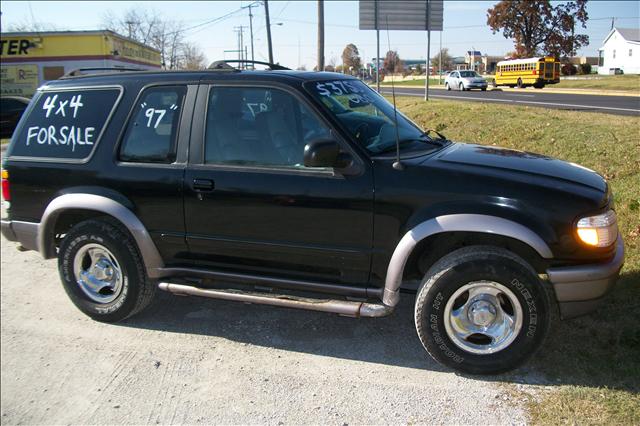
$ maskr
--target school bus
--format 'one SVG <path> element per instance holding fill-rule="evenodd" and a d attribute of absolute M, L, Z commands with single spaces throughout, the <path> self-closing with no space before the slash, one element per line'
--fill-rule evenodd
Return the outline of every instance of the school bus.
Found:
<path fill-rule="evenodd" d="M 509 60 L 501 61 L 497 63 L 495 77 L 494 86 L 504 86 L 524 88 L 530 86 L 540 89 L 549 84 L 557 84 L 560 80 L 560 64 L 554 57 L 543 57 Z"/>

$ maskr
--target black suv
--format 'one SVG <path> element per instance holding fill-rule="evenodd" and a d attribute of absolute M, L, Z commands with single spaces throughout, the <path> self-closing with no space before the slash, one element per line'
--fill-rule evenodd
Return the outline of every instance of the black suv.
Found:
<path fill-rule="evenodd" d="M 320 311 L 355 317 L 380 317 L 392 314 L 403 290 L 415 293 L 415 323 L 419 339 L 433 358 L 449 367 L 471 373 L 498 373 L 518 366 L 542 344 L 556 299 L 563 318 L 591 312 L 616 281 L 624 259 L 623 239 L 618 235 L 612 195 L 605 180 L 589 169 L 540 155 L 500 148 L 452 142 L 432 131 L 426 133 L 360 80 L 340 74 L 286 71 L 276 66 L 264 71 L 242 71 L 220 63 L 210 70 L 197 72 L 125 72 L 63 78 L 40 88 L 19 124 L 4 161 L 2 190 L 9 209 L 2 223 L 2 235 L 48 258 L 57 257 L 62 284 L 74 304 L 89 317 L 106 322 L 121 321 L 148 306 L 157 288 L 173 293 Z"/>

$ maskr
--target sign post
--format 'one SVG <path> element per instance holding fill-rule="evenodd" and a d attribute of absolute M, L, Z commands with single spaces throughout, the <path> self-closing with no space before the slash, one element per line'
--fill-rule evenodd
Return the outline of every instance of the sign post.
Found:
<path fill-rule="evenodd" d="M 430 33 L 433 30 L 442 31 L 443 25 L 443 0 L 359 0 L 359 30 L 376 30 L 376 89 L 380 91 L 379 82 L 380 50 L 379 35 L 380 29 L 395 30 L 404 30 L 427 31 L 427 51 L 425 79 L 425 100 L 428 100 L 429 78 Z"/>

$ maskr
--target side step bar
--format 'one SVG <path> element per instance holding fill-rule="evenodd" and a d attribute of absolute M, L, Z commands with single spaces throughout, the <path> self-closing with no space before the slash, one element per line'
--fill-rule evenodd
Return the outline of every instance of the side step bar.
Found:
<path fill-rule="evenodd" d="M 312 299 L 280 294 L 268 294 L 242 291 L 233 289 L 207 289 L 186 285 L 162 282 L 157 286 L 162 290 L 178 295 L 189 295 L 249 303 L 261 304 L 284 307 L 332 313 L 352 317 L 381 317 L 389 315 L 394 309 L 386 305 L 351 301 L 324 299 Z"/>

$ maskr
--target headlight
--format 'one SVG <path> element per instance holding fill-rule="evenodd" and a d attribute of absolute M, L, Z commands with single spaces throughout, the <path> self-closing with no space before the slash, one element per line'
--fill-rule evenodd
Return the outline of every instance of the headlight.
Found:
<path fill-rule="evenodd" d="M 595 216 L 585 217 L 579 220 L 577 224 L 577 233 L 581 241 L 591 246 L 598 247 L 605 247 L 609 246 L 615 242 L 617 238 L 617 221 L 615 212 L 610 210 L 605 213 Z"/>

